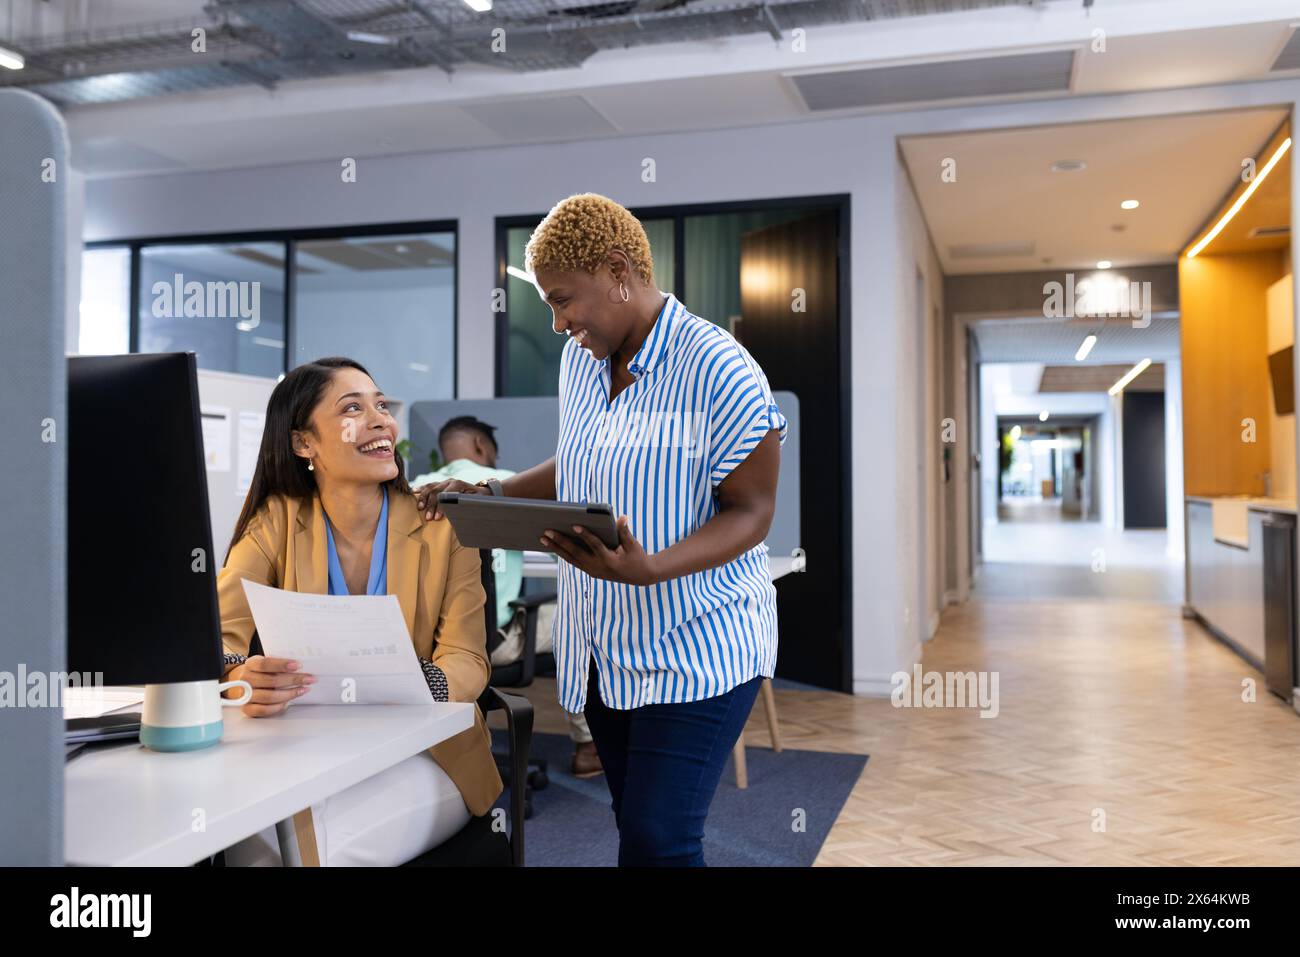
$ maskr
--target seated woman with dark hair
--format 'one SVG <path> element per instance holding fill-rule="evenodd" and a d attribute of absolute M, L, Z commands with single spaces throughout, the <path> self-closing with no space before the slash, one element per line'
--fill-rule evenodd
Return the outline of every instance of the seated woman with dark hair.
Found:
<path fill-rule="evenodd" d="M 247 654 L 255 627 L 241 582 L 245 579 L 296 592 L 341 595 L 396 595 L 434 700 L 475 702 L 487 686 L 491 668 L 487 650 L 479 552 L 460 545 L 449 523 L 426 523 L 421 519 L 397 454 L 397 426 L 384 397 L 361 364 L 342 358 L 326 358 L 300 366 L 286 375 L 270 396 L 256 470 L 217 583 L 228 678 L 247 679 L 255 689 L 243 712 L 256 718 L 278 715 L 316 679 L 290 660 Z M 490 732 L 476 707 L 475 726 L 312 808 L 321 864 L 397 865 L 439 845 L 475 817 L 487 814 L 504 787 L 490 751 Z M 229 866 L 280 862 L 273 828 L 227 849 Z"/>

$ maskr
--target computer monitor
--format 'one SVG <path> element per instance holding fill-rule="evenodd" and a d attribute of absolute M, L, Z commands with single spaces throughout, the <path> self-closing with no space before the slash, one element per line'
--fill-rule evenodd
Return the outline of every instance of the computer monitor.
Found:
<path fill-rule="evenodd" d="M 67 590 L 68 610 L 68 671 L 84 674 L 102 672 L 105 685 L 130 685 L 208 680 L 222 676 L 220 622 L 215 583 L 221 557 L 213 552 L 194 353 L 177 353 L 68 358 Z"/>

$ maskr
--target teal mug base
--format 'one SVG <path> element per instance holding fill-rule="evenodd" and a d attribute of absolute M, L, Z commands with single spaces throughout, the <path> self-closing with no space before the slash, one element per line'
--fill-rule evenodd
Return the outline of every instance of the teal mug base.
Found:
<path fill-rule="evenodd" d="M 223 721 L 219 720 L 208 724 L 183 727 L 167 727 L 141 724 L 139 737 L 140 743 L 151 750 L 172 752 L 197 750 L 217 744 L 221 738 L 223 730 Z"/>

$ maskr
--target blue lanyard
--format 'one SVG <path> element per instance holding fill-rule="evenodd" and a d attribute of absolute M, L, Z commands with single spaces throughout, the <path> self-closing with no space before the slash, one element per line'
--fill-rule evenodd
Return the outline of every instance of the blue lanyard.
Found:
<path fill-rule="evenodd" d="M 365 594 L 370 595 L 386 595 L 386 567 L 388 503 L 386 486 L 383 490 L 383 501 L 373 541 L 369 574 Z M 350 595 L 346 580 L 339 560 L 330 522 L 326 514 L 327 547 L 328 553 L 328 594 L 333 595 Z"/>

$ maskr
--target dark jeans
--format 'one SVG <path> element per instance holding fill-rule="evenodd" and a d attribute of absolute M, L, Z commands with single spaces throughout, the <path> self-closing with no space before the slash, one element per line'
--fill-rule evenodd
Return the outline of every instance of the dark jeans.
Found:
<path fill-rule="evenodd" d="M 618 865 L 623 866 L 705 866 L 702 848 L 705 819 L 728 758 L 743 729 L 763 679 L 760 675 L 721 695 L 690 703 L 649 705 L 625 711 L 606 707 L 599 695 L 594 657 L 590 667 L 585 713 L 604 771 L 620 836 Z"/>

